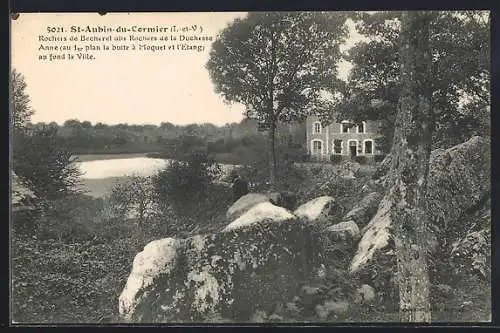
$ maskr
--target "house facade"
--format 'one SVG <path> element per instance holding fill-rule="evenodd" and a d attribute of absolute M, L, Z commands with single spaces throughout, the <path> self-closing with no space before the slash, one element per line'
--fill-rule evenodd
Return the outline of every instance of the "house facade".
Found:
<path fill-rule="evenodd" d="M 376 139 L 380 137 L 379 122 L 371 121 L 365 121 L 356 124 L 349 121 L 336 122 L 332 123 L 327 126 L 323 126 L 318 116 L 309 116 L 306 121 L 306 140 L 308 153 L 312 160 L 321 161 L 329 161 L 334 155 L 343 160 L 354 159 L 358 156 L 364 156 L 369 160 L 382 153 L 376 147 Z"/>

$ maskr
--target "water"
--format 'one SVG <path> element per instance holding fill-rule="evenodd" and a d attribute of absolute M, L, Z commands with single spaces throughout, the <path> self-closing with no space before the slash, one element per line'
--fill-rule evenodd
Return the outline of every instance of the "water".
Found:
<path fill-rule="evenodd" d="M 132 158 L 112 159 L 97 160 L 78 163 L 78 167 L 83 172 L 82 179 L 101 179 L 113 177 L 123 177 L 133 175 L 144 176 L 148 176 L 152 175 L 167 165 L 168 160 L 154 158 L 140 157 L 136 157 Z"/>

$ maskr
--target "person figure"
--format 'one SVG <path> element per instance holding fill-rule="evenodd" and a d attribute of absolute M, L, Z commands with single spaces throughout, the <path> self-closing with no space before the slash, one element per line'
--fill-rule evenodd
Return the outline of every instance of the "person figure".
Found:
<path fill-rule="evenodd" d="M 233 183 L 232 187 L 233 191 L 233 203 L 243 196 L 249 193 L 248 186 L 248 182 L 247 182 L 241 178 L 240 174 L 235 174 L 233 177 Z"/>

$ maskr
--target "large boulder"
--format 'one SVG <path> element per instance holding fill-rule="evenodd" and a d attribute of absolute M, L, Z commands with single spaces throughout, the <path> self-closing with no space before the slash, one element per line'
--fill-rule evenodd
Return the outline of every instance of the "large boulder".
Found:
<path fill-rule="evenodd" d="M 427 196 L 428 212 L 431 224 L 436 225 L 441 230 L 445 230 L 450 224 L 455 222 L 467 211 L 481 202 L 485 197 L 490 195 L 490 145 L 488 141 L 476 136 L 463 143 L 447 149 L 438 149 L 431 152 Z M 370 260 L 377 251 L 386 247 L 391 240 L 392 222 L 390 215 L 391 203 L 386 197 L 379 204 L 377 212 L 365 228 L 360 231 L 363 235 L 358 245 L 358 249 L 351 263 L 350 272 L 357 272 Z M 434 246 L 437 241 L 429 240 Z"/>
<path fill-rule="evenodd" d="M 297 201 L 297 197 L 295 193 L 287 191 L 283 192 L 272 192 L 267 194 L 268 197 L 271 203 L 278 206 L 283 207 L 289 210 L 294 210 L 296 207 Z"/>
<path fill-rule="evenodd" d="M 331 224 L 331 217 L 335 212 L 338 207 L 337 206 L 334 198 L 330 196 L 322 196 L 311 200 L 299 206 L 293 213 L 298 217 L 304 219 L 310 223 L 316 225 L 327 225 Z"/>
<path fill-rule="evenodd" d="M 284 208 L 280 207 L 274 205 L 269 202 L 263 202 L 254 206 L 249 210 L 224 228 L 223 231 L 227 231 L 245 227 L 251 226 L 256 223 L 267 222 L 276 222 L 290 220 L 296 217 Z"/>
<path fill-rule="evenodd" d="M 208 317 L 216 318 L 221 316 L 236 321 L 248 321 L 257 310 L 272 314 L 278 304 L 287 304 L 300 292 L 301 283 L 322 264 L 323 256 L 318 248 L 315 234 L 307 223 L 295 218 L 294 220 L 271 221 L 267 220 L 231 228 L 223 232 L 207 235 L 199 235 L 181 240 L 169 238 L 150 243 L 135 258 L 130 276 L 119 300 L 119 311 L 124 321 L 150 323 L 199 322 Z"/>
<path fill-rule="evenodd" d="M 248 193 L 240 198 L 230 206 L 226 213 L 226 217 L 228 221 L 232 221 L 236 219 L 242 215 L 256 205 L 263 202 L 269 202 L 270 200 L 268 195 L 257 193 Z"/>
<path fill-rule="evenodd" d="M 490 141 L 475 135 L 468 141 L 445 150 L 441 149 L 434 150 L 431 155 L 430 163 L 427 198 L 429 213 L 432 223 L 444 230 L 459 219 L 466 210 L 475 206 L 484 199 L 491 196 L 491 168 Z"/>
<path fill-rule="evenodd" d="M 350 220 L 351 221 L 345 221 L 329 226 L 326 230 L 326 232 L 333 241 L 355 241 L 359 239 L 360 233 L 359 229 L 357 225 L 354 221 Z"/>
<path fill-rule="evenodd" d="M 372 192 L 367 195 L 358 203 L 344 216 L 344 220 L 348 221 L 351 220 L 355 222 L 357 226 L 362 228 L 367 224 L 377 211 L 378 206 L 382 198 L 382 194 L 376 192 Z"/>

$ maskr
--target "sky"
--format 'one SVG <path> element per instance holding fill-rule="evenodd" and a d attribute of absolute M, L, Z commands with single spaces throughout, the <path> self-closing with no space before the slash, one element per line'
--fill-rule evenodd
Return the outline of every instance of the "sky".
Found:
<path fill-rule="evenodd" d="M 31 107 L 36 111 L 32 118 L 33 123 L 54 121 L 60 124 L 69 119 L 88 120 L 94 124 L 98 122 L 109 124 L 127 123 L 132 124 L 158 124 L 168 121 L 175 124 L 210 123 L 221 125 L 230 122 L 240 122 L 243 118 L 244 105 L 238 104 L 226 104 L 214 91 L 214 87 L 204 66 L 208 60 L 211 42 L 197 42 L 205 47 L 204 51 L 160 51 L 156 52 L 110 51 L 89 51 L 95 55 L 95 60 L 39 60 L 39 53 L 67 53 L 58 51 L 39 51 L 40 45 L 61 45 L 86 44 L 81 42 L 54 42 L 40 41 L 39 36 L 78 36 L 82 33 L 70 33 L 71 26 L 84 28 L 88 26 L 123 27 L 186 26 L 202 35 L 214 37 L 237 17 L 244 17 L 247 13 L 222 12 L 215 13 L 111 13 L 101 16 L 96 13 L 22 13 L 17 20 L 11 20 L 11 66 L 24 75 L 27 85 L 26 91 L 31 97 Z M 349 22 L 351 36 L 341 48 L 345 50 L 363 38 L 353 29 L 353 23 Z M 350 68 L 349 63 L 343 62 L 338 65 L 340 78 L 346 78 Z M 139 33 L 145 36 L 171 35 L 169 33 Z M 56 29 L 62 27 L 64 32 L 48 33 L 48 27 Z M 86 35 L 108 35 L 105 33 L 91 33 Z M 124 43 L 114 42 L 119 45 Z"/>

